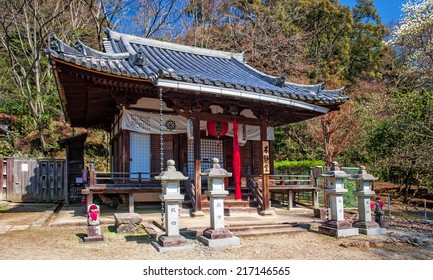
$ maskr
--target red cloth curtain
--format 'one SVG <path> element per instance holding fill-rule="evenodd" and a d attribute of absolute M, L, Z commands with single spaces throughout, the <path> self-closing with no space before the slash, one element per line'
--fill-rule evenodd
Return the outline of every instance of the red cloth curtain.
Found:
<path fill-rule="evenodd" d="M 236 200 L 240 200 L 242 199 L 241 190 L 241 168 L 240 151 L 238 139 L 238 124 L 236 118 L 235 118 L 233 122 L 233 135 L 234 133 L 233 140 L 233 173 L 235 185 L 235 198 Z"/>

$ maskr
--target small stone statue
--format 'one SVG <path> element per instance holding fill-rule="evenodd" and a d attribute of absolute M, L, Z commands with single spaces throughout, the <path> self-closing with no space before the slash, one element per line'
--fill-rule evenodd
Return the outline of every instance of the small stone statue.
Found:
<path fill-rule="evenodd" d="M 96 226 L 100 224 L 100 215 L 99 206 L 95 204 L 91 204 L 93 205 L 90 205 L 89 210 L 87 214 L 88 221 L 88 225 L 92 226 Z"/>
<path fill-rule="evenodd" d="M 86 242 L 97 241 L 101 241 L 105 240 L 101 233 L 100 218 L 100 210 L 98 205 L 94 204 L 93 204 L 89 206 L 87 214 L 87 220 L 88 224 L 87 229 L 88 234 L 84 237 L 83 241 Z"/>
<path fill-rule="evenodd" d="M 383 202 L 382 202 L 380 197 L 376 197 L 376 201 L 375 218 L 375 222 L 377 222 L 380 226 L 381 227 L 385 227 L 387 226 L 385 217 L 384 212 L 382 208 L 383 206 Z"/>

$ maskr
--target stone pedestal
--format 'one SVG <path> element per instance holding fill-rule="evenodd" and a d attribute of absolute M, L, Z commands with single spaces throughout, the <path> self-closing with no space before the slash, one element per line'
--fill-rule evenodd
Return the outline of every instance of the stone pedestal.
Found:
<path fill-rule="evenodd" d="M 359 233 L 358 228 L 353 228 L 351 224 L 349 222 L 345 221 L 339 221 L 331 220 L 325 222 L 319 226 L 319 232 L 332 236 L 339 237 L 344 237 L 356 235 Z"/>
<path fill-rule="evenodd" d="M 115 213 L 114 215 L 115 219 L 115 223 L 116 231 L 119 233 L 136 233 L 140 231 L 141 227 L 142 218 L 139 214 L 135 213 Z"/>
<path fill-rule="evenodd" d="M 84 237 L 83 240 L 85 242 L 104 241 L 104 238 L 102 234 L 101 233 L 101 229 L 100 225 L 93 226 L 89 225 L 87 227 L 87 236 Z"/>
<path fill-rule="evenodd" d="M 179 234 L 179 203 L 184 200 L 184 196 L 180 194 L 180 181 L 188 179 L 180 172 L 175 170 L 175 162 L 172 160 L 167 160 L 167 170 L 163 172 L 155 178 L 162 180 L 163 191 L 159 198 L 164 201 L 165 209 L 164 224 L 165 230 L 165 234 L 159 237 L 157 241 L 152 242 L 152 244 L 159 252 L 170 251 L 175 251 L 193 249 L 193 245 L 188 242 L 185 237 L 184 237 Z"/>
<path fill-rule="evenodd" d="M 193 249 L 193 245 L 188 242 L 186 238 L 179 233 L 180 228 L 179 223 L 179 201 L 183 200 L 183 196 L 179 195 L 177 196 L 170 195 L 170 200 L 167 196 L 161 195 L 161 199 L 165 201 L 165 213 L 164 222 L 165 234 L 158 238 L 157 242 L 152 242 L 152 244 L 159 252 L 170 251 L 176 251 Z"/>
<path fill-rule="evenodd" d="M 219 159 L 213 158 L 213 167 L 200 174 L 208 177 L 208 184 L 209 190 L 205 193 L 210 199 L 210 219 L 211 227 L 203 232 L 203 236 L 198 236 L 198 240 L 210 247 L 236 246 L 240 245 L 240 239 L 234 236 L 229 230 L 224 228 L 224 197 L 228 195 L 228 191 L 226 191 L 224 186 L 225 182 L 224 179 L 232 175 L 224 169 L 219 166 Z"/>
<path fill-rule="evenodd" d="M 370 235 L 374 235 L 383 234 L 380 228 L 379 224 L 372 220 L 372 216 L 370 202 L 370 197 L 375 194 L 373 191 L 359 191 L 354 193 L 358 196 L 358 204 L 359 220 L 354 223 L 352 226 L 358 228 L 361 234 Z"/>
<path fill-rule="evenodd" d="M 235 246 L 239 246 L 240 244 L 240 239 L 232 234 L 228 229 L 205 229 L 207 230 L 203 231 L 203 235 L 197 237 L 199 241 L 210 247 L 220 247 Z"/>
<path fill-rule="evenodd" d="M 331 213 L 331 219 L 325 222 L 319 226 L 319 232 L 329 235 L 337 237 L 344 237 L 356 235 L 359 233 L 358 228 L 353 228 L 351 224 L 344 219 L 344 209 L 343 196 L 347 191 L 344 187 L 344 179 L 349 177 L 350 175 L 344 172 L 339 170 L 338 163 L 333 161 L 333 165 L 330 171 L 326 172 L 325 174 L 321 174 L 321 176 L 326 178 L 327 184 L 326 193 L 330 195 Z"/>
<path fill-rule="evenodd" d="M 210 212 L 211 228 L 207 229 L 203 231 L 203 235 L 197 237 L 199 241 L 210 247 L 238 246 L 240 245 L 240 239 L 234 236 L 229 230 L 224 228 L 224 201 L 223 196 L 225 196 L 229 193 L 224 191 L 223 193 L 214 191 L 210 191 L 205 193 L 210 197 Z"/>

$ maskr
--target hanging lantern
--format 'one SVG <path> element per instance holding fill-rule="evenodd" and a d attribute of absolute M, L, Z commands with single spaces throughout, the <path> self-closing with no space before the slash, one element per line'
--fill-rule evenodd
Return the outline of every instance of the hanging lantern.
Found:
<path fill-rule="evenodd" d="M 209 135 L 214 136 L 215 136 L 218 138 L 223 136 L 226 135 L 226 134 L 228 130 L 228 123 L 226 122 L 208 121 L 207 124 L 207 128 Z"/>

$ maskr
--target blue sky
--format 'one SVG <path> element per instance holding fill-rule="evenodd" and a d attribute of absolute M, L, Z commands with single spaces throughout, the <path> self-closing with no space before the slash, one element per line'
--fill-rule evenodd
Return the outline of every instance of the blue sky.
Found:
<path fill-rule="evenodd" d="M 387 25 L 392 21 L 394 21 L 394 25 L 397 23 L 400 18 L 401 14 L 401 10 L 402 4 L 404 4 L 408 2 L 408 0 L 373 0 L 373 1 L 378 12 L 382 19 L 382 23 L 386 25 Z M 356 4 L 357 0 L 340 0 L 340 2 L 344 5 L 348 5 L 352 7 Z"/>

